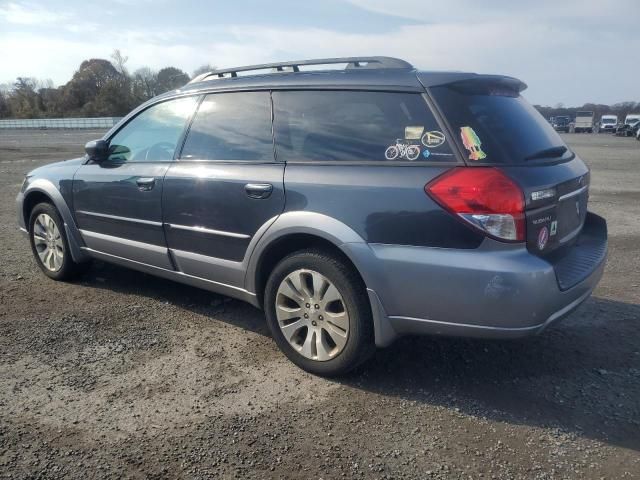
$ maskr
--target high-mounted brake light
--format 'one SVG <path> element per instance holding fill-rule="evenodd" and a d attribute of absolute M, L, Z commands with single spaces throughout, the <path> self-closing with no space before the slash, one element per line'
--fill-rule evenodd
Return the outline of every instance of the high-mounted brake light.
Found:
<path fill-rule="evenodd" d="M 445 209 L 496 239 L 510 241 L 525 241 L 525 232 L 524 195 L 518 185 L 497 168 L 489 167 L 459 167 L 448 171 L 425 185 L 425 192 Z"/>

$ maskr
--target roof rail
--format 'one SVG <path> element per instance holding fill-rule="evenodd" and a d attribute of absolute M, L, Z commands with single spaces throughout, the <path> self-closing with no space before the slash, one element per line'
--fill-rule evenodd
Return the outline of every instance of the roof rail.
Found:
<path fill-rule="evenodd" d="M 300 66 L 324 65 L 339 64 L 347 64 L 346 69 L 374 68 L 381 69 L 414 69 L 411 64 L 398 58 L 378 56 L 370 57 L 345 57 L 282 62 L 238 67 L 214 70 L 194 77 L 189 83 L 194 83 L 202 81 L 210 77 L 224 78 L 227 77 L 237 77 L 238 72 L 252 71 L 274 69 L 280 72 L 285 71 L 286 68 L 290 68 L 294 72 L 300 72 Z"/>

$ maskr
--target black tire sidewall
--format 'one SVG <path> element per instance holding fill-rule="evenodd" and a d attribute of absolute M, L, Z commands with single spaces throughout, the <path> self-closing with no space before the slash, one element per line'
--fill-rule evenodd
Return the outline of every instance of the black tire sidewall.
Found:
<path fill-rule="evenodd" d="M 270 276 L 265 289 L 264 305 L 268 326 L 277 345 L 290 360 L 302 369 L 312 373 L 324 376 L 333 376 L 342 375 L 357 367 L 370 356 L 374 349 L 372 315 L 365 288 L 359 276 L 349 265 L 334 255 L 320 251 L 306 251 L 296 252 L 286 257 L 275 267 Z M 316 361 L 304 357 L 292 347 L 281 332 L 275 311 L 275 301 L 278 287 L 284 278 L 292 272 L 299 269 L 307 269 L 316 271 L 329 279 L 341 293 L 349 316 L 349 335 L 344 349 L 333 359 L 326 361 Z"/>
<path fill-rule="evenodd" d="M 30 213 L 29 222 L 29 238 L 32 251 L 37 264 L 43 273 L 50 278 L 57 280 L 65 280 L 71 277 L 75 272 L 76 265 L 71 256 L 69 245 L 63 221 L 55 207 L 48 203 L 40 203 L 35 206 Z M 36 249 L 34 239 L 34 226 L 37 216 L 43 213 L 49 215 L 54 221 L 61 235 L 64 250 L 62 267 L 57 271 L 51 271 L 45 267 L 40 258 Z"/>

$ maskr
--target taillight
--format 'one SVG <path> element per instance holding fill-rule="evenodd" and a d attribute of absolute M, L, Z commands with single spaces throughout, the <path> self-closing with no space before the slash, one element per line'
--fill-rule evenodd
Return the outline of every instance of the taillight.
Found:
<path fill-rule="evenodd" d="M 470 224 L 497 239 L 509 241 L 525 241 L 525 233 L 524 196 L 521 189 L 508 177 L 497 168 L 489 167 L 459 167 L 448 171 L 425 185 L 425 192 L 444 208 Z"/>

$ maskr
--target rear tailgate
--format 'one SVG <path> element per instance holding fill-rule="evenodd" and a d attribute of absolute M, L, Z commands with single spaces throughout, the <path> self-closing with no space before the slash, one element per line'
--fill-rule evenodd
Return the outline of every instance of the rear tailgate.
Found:
<path fill-rule="evenodd" d="M 526 239 L 528 249 L 537 255 L 545 256 L 565 245 L 570 245 L 579 234 L 584 223 L 587 209 L 589 180 L 589 170 L 582 160 L 573 153 L 551 126 L 519 93 L 524 84 L 514 79 L 480 75 L 474 78 L 429 88 L 429 92 L 443 114 L 452 135 L 456 140 L 468 167 L 497 167 L 518 183 L 525 195 Z"/>
<path fill-rule="evenodd" d="M 530 167 L 505 167 L 501 169 L 517 182 L 524 191 L 526 208 L 527 247 L 532 253 L 543 256 L 549 254 L 561 246 L 570 244 L 580 232 L 586 218 L 589 190 L 590 174 L 585 164 L 576 157 L 569 162 L 553 165 Z"/>

